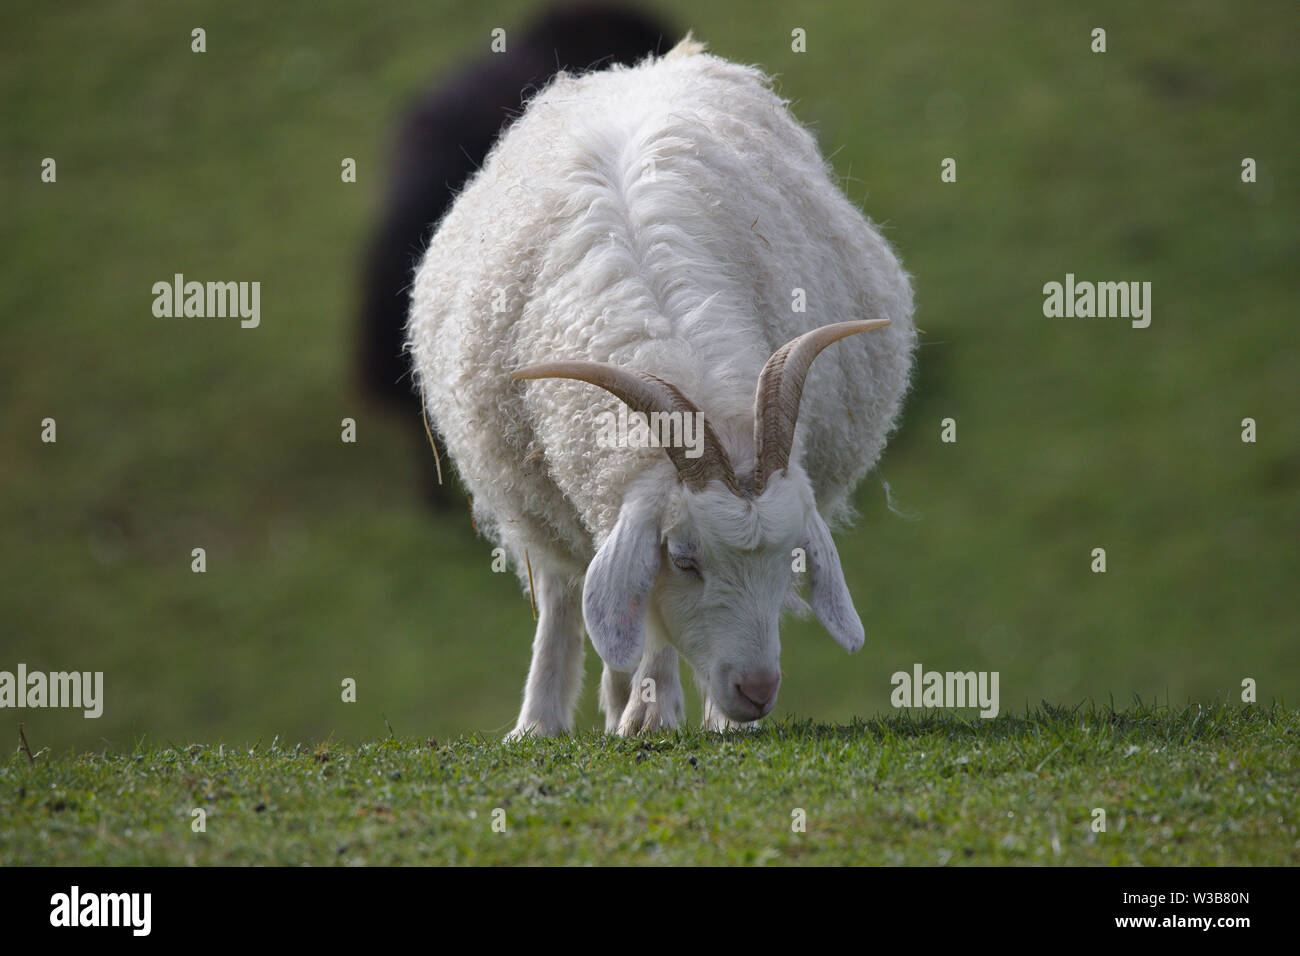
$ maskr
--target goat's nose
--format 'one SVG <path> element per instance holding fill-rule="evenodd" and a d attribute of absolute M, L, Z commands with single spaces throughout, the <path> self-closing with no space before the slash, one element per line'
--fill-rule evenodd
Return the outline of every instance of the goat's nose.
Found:
<path fill-rule="evenodd" d="M 774 704 L 781 679 L 780 671 L 764 671 L 748 675 L 736 683 L 737 688 L 742 695 L 752 703 L 765 715 L 771 710 Z"/>

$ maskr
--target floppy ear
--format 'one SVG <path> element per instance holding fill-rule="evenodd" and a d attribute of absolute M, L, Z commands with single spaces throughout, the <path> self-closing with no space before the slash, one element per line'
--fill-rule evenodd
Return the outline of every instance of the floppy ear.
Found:
<path fill-rule="evenodd" d="M 650 592 L 660 563 L 660 536 L 657 517 L 650 508 L 625 502 L 613 531 L 597 552 L 586 573 L 583 595 L 583 613 L 585 625 L 595 648 L 602 659 L 613 670 L 627 672 L 635 669 L 640 660 L 644 643 L 645 620 Z"/>
<path fill-rule="evenodd" d="M 809 522 L 807 547 L 810 603 L 818 619 L 837 642 L 851 653 L 863 646 L 865 635 L 863 625 L 855 609 L 844 579 L 839 557 L 829 530 L 819 514 L 815 510 Z"/>

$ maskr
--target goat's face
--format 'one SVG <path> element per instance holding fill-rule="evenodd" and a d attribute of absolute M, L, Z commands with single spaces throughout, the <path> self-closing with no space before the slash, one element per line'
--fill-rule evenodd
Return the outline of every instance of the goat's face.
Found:
<path fill-rule="evenodd" d="M 627 492 L 617 522 L 587 569 L 582 611 L 590 638 L 608 667 L 631 672 L 642 658 L 647 615 L 656 615 L 666 638 L 687 659 L 714 704 L 733 721 L 748 722 L 766 715 L 774 706 L 780 681 L 779 615 L 790 596 L 794 568 L 806 566 L 811 607 L 835 639 L 852 652 L 863 644 L 863 629 L 846 588 L 833 541 L 817 510 L 808 476 L 791 457 L 797 415 L 807 368 L 820 351 L 841 338 L 889 323 L 879 320 L 840 323 L 816 329 L 786 344 L 770 358 L 759 377 L 754 406 L 754 469 L 741 477 L 706 418 L 703 422 L 703 442 L 695 458 L 672 444 L 664 447 L 678 474 L 668 495 L 643 488 Z M 517 378 L 573 378 L 606 388 L 636 411 L 699 414 L 699 409 L 678 388 L 652 374 L 602 363 L 567 361 L 531 366 L 512 373 Z"/>
<path fill-rule="evenodd" d="M 683 491 L 676 519 L 665 531 L 661 565 L 652 596 L 667 638 L 684 656 L 713 703 L 729 718 L 742 723 L 763 717 L 774 708 L 781 679 L 779 620 L 785 606 L 799 606 L 796 572 L 807 570 L 811 553 L 815 555 L 818 569 L 828 560 L 835 563 L 832 577 L 843 585 L 836 556 L 825 552 L 819 527 L 824 529 L 802 468 L 775 476 L 759 498 L 736 497 L 718 484 L 698 493 Z M 862 644 L 861 626 L 845 589 L 837 597 L 854 626 L 845 635 L 852 650 Z M 817 575 L 819 587 L 826 576 Z"/>
<path fill-rule="evenodd" d="M 684 656 L 714 704 L 731 720 L 748 723 L 768 714 L 775 703 L 781 678 L 779 620 L 783 607 L 799 605 L 795 572 L 806 569 L 812 608 L 835 639 L 852 652 L 863 644 L 863 629 L 848 592 L 831 536 L 817 511 L 808 478 L 797 465 L 771 478 L 761 496 L 738 496 L 718 482 L 696 492 L 679 485 L 663 509 L 635 496 L 626 501 L 617 525 L 590 565 L 584 590 L 584 615 L 592 641 L 606 663 L 617 670 L 632 670 L 643 655 L 646 618 L 655 614 L 664 638 Z"/>

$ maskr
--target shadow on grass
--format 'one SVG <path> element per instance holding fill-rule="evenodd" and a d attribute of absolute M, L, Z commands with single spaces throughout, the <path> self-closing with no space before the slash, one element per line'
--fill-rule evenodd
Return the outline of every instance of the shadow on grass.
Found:
<path fill-rule="evenodd" d="M 988 743 L 1053 737 L 1063 742 L 1083 735 L 1173 745 L 1199 740 L 1211 740 L 1276 726 L 1291 716 L 1280 701 L 1266 706 L 1230 704 L 1221 700 L 1205 704 L 1192 702 L 1180 707 L 1136 701 L 1133 707 L 1120 711 L 1088 701 L 1068 708 L 1043 702 L 1038 708 L 1021 714 L 1003 714 L 991 719 L 963 716 L 944 711 L 902 710 L 893 714 L 856 719 L 847 724 L 828 724 L 791 716 L 755 729 L 740 729 L 719 733 L 694 728 L 627 738 L 590 733 L 548 742 L 564 748 L 564 744 L 611 749 L 620 752 L 659 752 L 755 741 L 830 741 L 853 742 L 927 738 Z M 542 744 L 546 741 L 533 741 L 515 745 Z"/>

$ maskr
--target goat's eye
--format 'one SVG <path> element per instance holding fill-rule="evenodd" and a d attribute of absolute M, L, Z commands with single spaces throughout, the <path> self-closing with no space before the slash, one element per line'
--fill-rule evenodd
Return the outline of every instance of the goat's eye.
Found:
<path fill-rule="evenodd" d="M 671 558 L 673 565 L 680 570 L 685 572 L 692 573 L 698 576 L 700 575 L 698 566 L 693 558 L 685 555 L 672 555 Z"/>

